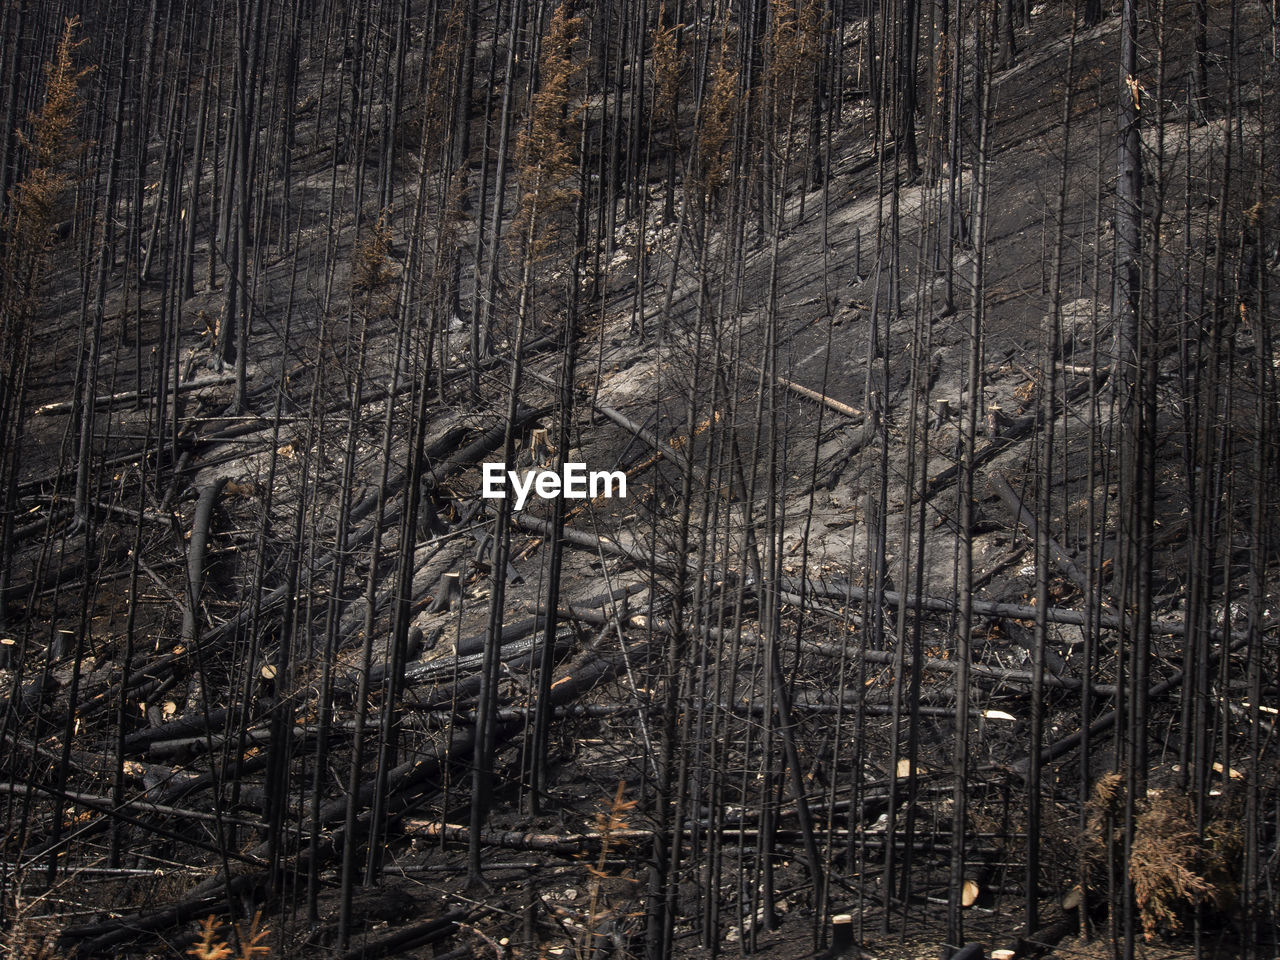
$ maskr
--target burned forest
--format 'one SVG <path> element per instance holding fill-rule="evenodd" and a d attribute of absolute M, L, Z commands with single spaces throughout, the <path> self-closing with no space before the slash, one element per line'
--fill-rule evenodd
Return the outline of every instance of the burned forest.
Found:
<path fill-rule="evenodd" d="M 469 958 L 875 960 L 1280 958 L 1280 359 L 1270 333 L 1280 297 L 1280 13 L 1260 0 L 7 0 L 0 21 L 0 955 L 33 960 Z"/>

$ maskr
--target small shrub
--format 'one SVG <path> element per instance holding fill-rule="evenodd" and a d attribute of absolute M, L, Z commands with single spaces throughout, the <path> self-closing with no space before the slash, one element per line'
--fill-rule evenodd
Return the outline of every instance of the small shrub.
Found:
<path fill-rule="evenodd" d="M 1188 795 L 1173 790 L 1153 789 L 1136 806 L 1128 869 L 1145 938 L 1151 941 L 1159 932 L 1176 933 L 1182 928 L 1187 912 L 1206 904 L 1224 916 L 1232 910 L 1239 890 L 1236 880 L 1243 841 L 1229 804 L 1220 801 L 1207 817 L 1203 832 L 1197 831 L 1195 809 Z M 1119 869 L 1122 864 L 1126 792 L 1123 773 L 1114 772 L 1103 775 L 1095 784 L 1088 806 L 1081 861 L 1082 890 L 1100 892 L 1105 885 L 1108 859 Z"/>
<path fill-rule="evenodd" d="M 1145 936 L 1149 941 L 1161 927 L 1175 933 L 1182 927 L 1181 913 L 1206 902 L 1225 914 L 1235 903 L 1237 888 L 1233 875 L 1233 862 L 1239 854 L 1238 828 L 1232 828 L 1225 819 L 1214 818 L 1206 826 L 1204 836 L 1198 836 L 1194 810 L 1188 795 L 1157 791 L 1151 795 L 1136 820 L 1129 868 Z"/>
<path fill-rule="evenodd" d="M 262 942 L 269 933 L 269 928 L 261 926 L 261 913 L 257 912 L 247 930 L 243 929 L 240 924 L 233 924 L 239 947 L 238 953 L 220 933 L 224 925 L 212 915 L 201 921 L 198 939 L 186 953 L 197 960 L 249 960 L 269 956 L 271 948 Z"/>
<path fill-rule="evenodd" d="M 391 232 L 383 217 L 364 235 L 357 248 L 352 270 L 352 284 L 355 290 L 369 292 L 375 290 L 393 276 L 389 255 L 391 243 Z"/>

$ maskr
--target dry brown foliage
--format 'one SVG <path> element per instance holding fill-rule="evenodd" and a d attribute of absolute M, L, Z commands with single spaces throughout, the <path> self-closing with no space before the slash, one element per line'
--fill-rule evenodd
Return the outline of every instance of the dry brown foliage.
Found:
<path fill-rule="evenodd" d="M 352 271 L 352 285 L 355 290 L 367 292 L 372 291 L 392 277 L 393 273 L 390 264 L 389 254 L 391 243 L 391 231 L 381 216 L 376 224 L 366 232 L 357 246 Z"/>
<path fill-rule="evenodd" d="M 56 945 L 58 931 L 48 919 L 42 920 L 34 918 L 38 910 L 42 900 L 25 900 L 20 885 L 9 890 L 6 914 L 10 921 L 4 929 L 0 929 L 0 956 L 18 958 L 25 960 L 54 960 L 59 956 Z"/>
<path fill-rule="evenodd" d="M 417 140 L 421 145 L 420 163 L 426 164 L 439 158 L 442 150 L 449 142 L 449 126 L 454 112 L 449 107 L 449 97 L 462 54 L 465 31 L 464 16 L 467 0 L 455 0 L 442 25 L 442 35 L 432 52 L 425 93 L 420 106 L 413 103 L 405 113 L 408 122 L 421 129 Z"/>
<path fill-rule="evenodd" d="M 516 157 L 521 199 L 513 224 L 512 241 L 518 248 L 513 252 L 535 264 L 547 258 L 572 231 L 572 214 L 579 190 L 571 184 L 576 171 L 577 120 L 580 116 L 578 92 L 584 69 L 584 59 L 578 49 L 582 18 L 569 16 L 564 2 L 554 11 L 541 47 L 539 62 L 539 89 L 531 96 L 529 122 L 517 139 Z"/>
<path fill-rule="evenodd" d="M 726 26 L 721 32 L 721 41 L 712 71 L 706 100 L 701 107 L 694 178 L 706 197 L 712 196 L 727 179 L 732 157 L 732 141 L 741 103 L 739 67 L 730 46 L 731 36 Z"/>
<path fill-rule="evenodd" d="M 819 4 L 813 0 L 806 0 L 798 4 L 793 0 L 773 0 L 771 7 L 771 28 L 768 36 L 767 51 L 769 62 L 769 87 L 779 107 L 802 96 L 803 81 L 815 68 L 821 53 L 821 29 L 824 22 L 824 15 Z"/>
<path fill-rule="evenodd" d="M 617 875 L 608 873 L 606 866 L 612 851 L 624 841 L 618 835 L 630 827 L 629 813 L 638 805 L 636 800 L 624 800 L 625 782 L 620 781 L 614 796 L 595 817 L 594 831 L 600 838 L 600 850 L 595 864 L 587 866 L 591 876 L 588 905 L 579 952 L 579 956 L 591 956 L 596 935 L 603 932 L 605 925 L 621 915 L 625 897 L 620 897 L 612 907 L 607 902 L 607 891 L 611 888 L 616 895 L 635 888 L 633 880 L 625 874 Z"/>
<path fill-rule="evenodd" d="M 391 316 L 395 311 L 397 296 L 397 285 L 391 282 L 396 276 L 390 256 L 392 237 L 391 231 L 386 222 L 384 213 L 372 227 L 364 231 L 354 250 L 351 277 L 353 297 L 363 317 L 370 319 Z"/>
<path fill-rule="evenodd" d="M 1188 795 L 1162 791 L 1152 794 L 1136 821 L 1129 868 L 1145 936 L 1150 941 L 1161 927 L 1174 933 L 1182 927 L 1181 914 L 1185 908 L 1207 903 L 1225 913 L 1234 905 L 1238 890 L 1234 876 L 1242 846 L 1238 826 L 1219 816 L 1209 821 L 1202 837 L 1196 830 L 1194 808 Z"/>
<path fill-rule="evenodd" d="M 53 234 L 74 181 L 72 161 L 79 153 L 75 134 L 80 115 L 79 84 L 91 68 L 76 70 L 73 56 L 83 41 L 73 39 L 79 24 L 78 18 L 68 18 L 52 60 L 45 65 L 46 86 L 45 98 L 40 110 L 29 116 L 30 136 L 19 132 L 18 139 L 31 158 L 29 170 L 12 191 L 10 208 L 2 229 L 3 251 L 0 263 L 0 374 L 11 376 L 24 355 L 29 322 L 35 308 L 42 272 L 46 265 Z"/>
<path fill-rule="evenodd" d="M 674 136 L 678 117 L 679 97 L 686 71 L 686 65 L 680 53 L 677 38 L 682 25 L 673 23 L 669 26 L 662 26 L 667 18 L 665 3 L 660 8 L 657 25 L 654 30 L 652 46 L 654 98 L 654 114 L 670 127 Z M 674 141 L 671 148 L 676 148 Z"/>
<path fill-rule="evenodd" d="M 195 944 L 185 952 L 196 960 L 253 960 L 270 955 L 270 947 L 263 943 L 270 930 L 261 925 L 261 911 L 255 914 L 247 930 L 239 924 L 233 924 L 239 947 L 239 952 L 221 935 L 224 924 L 211 915 L 201 922 L 199 934 Z"/>
<path fill-rule="evenodd" d="M 1145 938 L 1151 941 L 1159 932 L 1176 933 L 1181 929 L 1187 911 L 1206 904 L 1225 915 L 1233 909 L 1238 891 L 1236 876 L 1243 847 L 1240 829 L 1228 802 L 1219 802 L 1206 819 L 1203 836 L 1197 828 L 1195 809 L 1188 795 L 1173 790 L 1153 788 L 1145 799 L 1137 802 L 1129 861 L 1129 874 Z M 1118 865 L 1122 859 L 1126 792 L 1123 773 L 1113 772 L 1098 778 L 1087 808 L 1087 824 L 1082 851 L 1082 890 L 1104 887 L 1108 860 Z"/>

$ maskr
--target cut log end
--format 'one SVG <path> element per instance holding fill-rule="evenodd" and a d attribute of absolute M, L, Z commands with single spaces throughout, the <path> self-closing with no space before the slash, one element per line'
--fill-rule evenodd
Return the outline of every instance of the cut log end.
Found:
<path fill-rule="evenodd" d="M 861 956 L 861 951 L 855 948 L 853 936 L 853 916 L 849 914 L 839 914 L 831 916 L 831 934 L 829 947 L 822 953 L 815 955 L 820 960 L 836 960 L 840 958 Z"/>
<path fill-rule="evenodd" d="M 460 583 L 461 575 L 457 572 L 449 572 L 442 575 L 439 588 L 428 610 L 429 613 L 446 612 L 451 611 L 454 607 L 461 595 Z"/>

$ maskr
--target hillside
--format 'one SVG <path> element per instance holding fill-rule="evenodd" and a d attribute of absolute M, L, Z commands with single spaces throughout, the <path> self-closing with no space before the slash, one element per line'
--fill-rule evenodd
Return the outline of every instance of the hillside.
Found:
<path fill-rule="evenodd" d="M 1250 1 L 1101 6 L 781 0 L 602 3 L 242 0 L 213 6 L 115 0 L 110 5 L 9 3 L 0 17 L 5 132 L 0 281 L 0 724 L 5 853 L 0 869 L 0 941 L 13 957 L 227 957 L 948 957 L 971 941 L 1021 957 L 1277 957 L 1277 667 L 1276 246 L 1275 10 Z M 514 474 L 495 499 L 486 463 Z"/>

